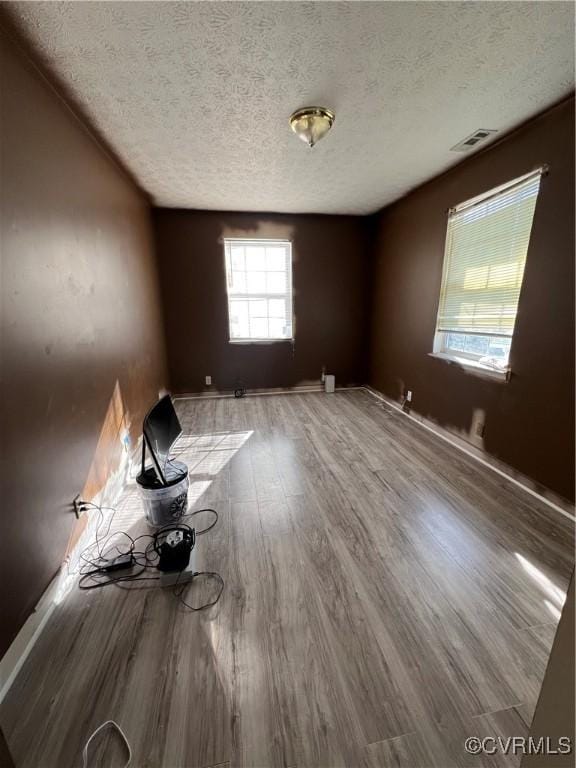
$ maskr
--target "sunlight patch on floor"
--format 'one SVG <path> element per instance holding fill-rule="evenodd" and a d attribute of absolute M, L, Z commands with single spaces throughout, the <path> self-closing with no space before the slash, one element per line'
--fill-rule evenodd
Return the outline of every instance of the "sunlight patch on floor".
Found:
<path fill-rule="evenodd" d="M 535 566 L 528 560 L 519 553 L 514 554 L 524 569 L 547 595 L 553 603 L 545 600 L 546 605 L 550 608 L 557 606 L 556 611 L 564 605 L 566 597 L 566 593 L 556 586 L 540 569 Z M 558 619 L 561 613 L 558 610 Z"/>

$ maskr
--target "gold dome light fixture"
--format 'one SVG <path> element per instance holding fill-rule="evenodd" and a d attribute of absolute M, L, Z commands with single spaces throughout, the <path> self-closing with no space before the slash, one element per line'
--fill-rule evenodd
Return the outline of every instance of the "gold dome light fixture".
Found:
<path fill-rule="evenodd" d="M 327 108 L 314 106 L 300 109 L 293 113 L 290 118 L 290 125 L 292 129 L 300 139 L 312 147 L 327 134 L 334 122 L 335 118 L 335 114 Z"/>

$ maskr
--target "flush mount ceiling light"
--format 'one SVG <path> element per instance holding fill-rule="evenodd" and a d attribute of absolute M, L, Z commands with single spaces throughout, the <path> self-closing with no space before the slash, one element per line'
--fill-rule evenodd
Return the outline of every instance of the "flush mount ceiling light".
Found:
<path fill-rule="evenodd" d="M 314 106 L 302 108 L 293 113 L 290 118 L 290 125 L 292 129 L 300 139 L 312 147 L 322 138 L 326 135 L 334 123 L 335 115 L 332 111 L 326 108 Z"/>

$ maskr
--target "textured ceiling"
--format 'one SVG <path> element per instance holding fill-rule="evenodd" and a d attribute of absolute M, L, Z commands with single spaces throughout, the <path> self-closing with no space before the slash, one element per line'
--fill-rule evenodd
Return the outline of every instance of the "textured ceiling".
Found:
<path fill-rule="evenodd" d="M 163 206 L 226 210 L 363 214 L 373 212 L 463 158 L 448 149 L 478 128 L 497 128 L 500 135 L 570 92 L 574 81 L 574 4 L 545 2 L 154 2 L 20 2 L 3 4 L 47 67 L 51 69 L 156 204 Z M 326 105 L 336 112 L 335 128 L 312 151 L 288 129 L 290 112 L 308 104 Z"/>

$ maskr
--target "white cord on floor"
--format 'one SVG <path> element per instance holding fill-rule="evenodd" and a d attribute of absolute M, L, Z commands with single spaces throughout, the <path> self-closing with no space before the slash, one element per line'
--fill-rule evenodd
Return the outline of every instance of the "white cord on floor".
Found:
<path fill-rule="evenodd" d="M 124 768 L 128 768 L 132 758 L 131 748 L 127 738 L 118 724 L 112 720 L 107 720 L 98 727 L 91 735 L 85 745 L 83 751 L 83 768 L 87 768 L 88 764 L 88 749 L 91 741 L 100 731 L 109 726 L 115 727 L 122 737 L 126 745 L 128 752 L 128 760 L 125 764 Z"/>

